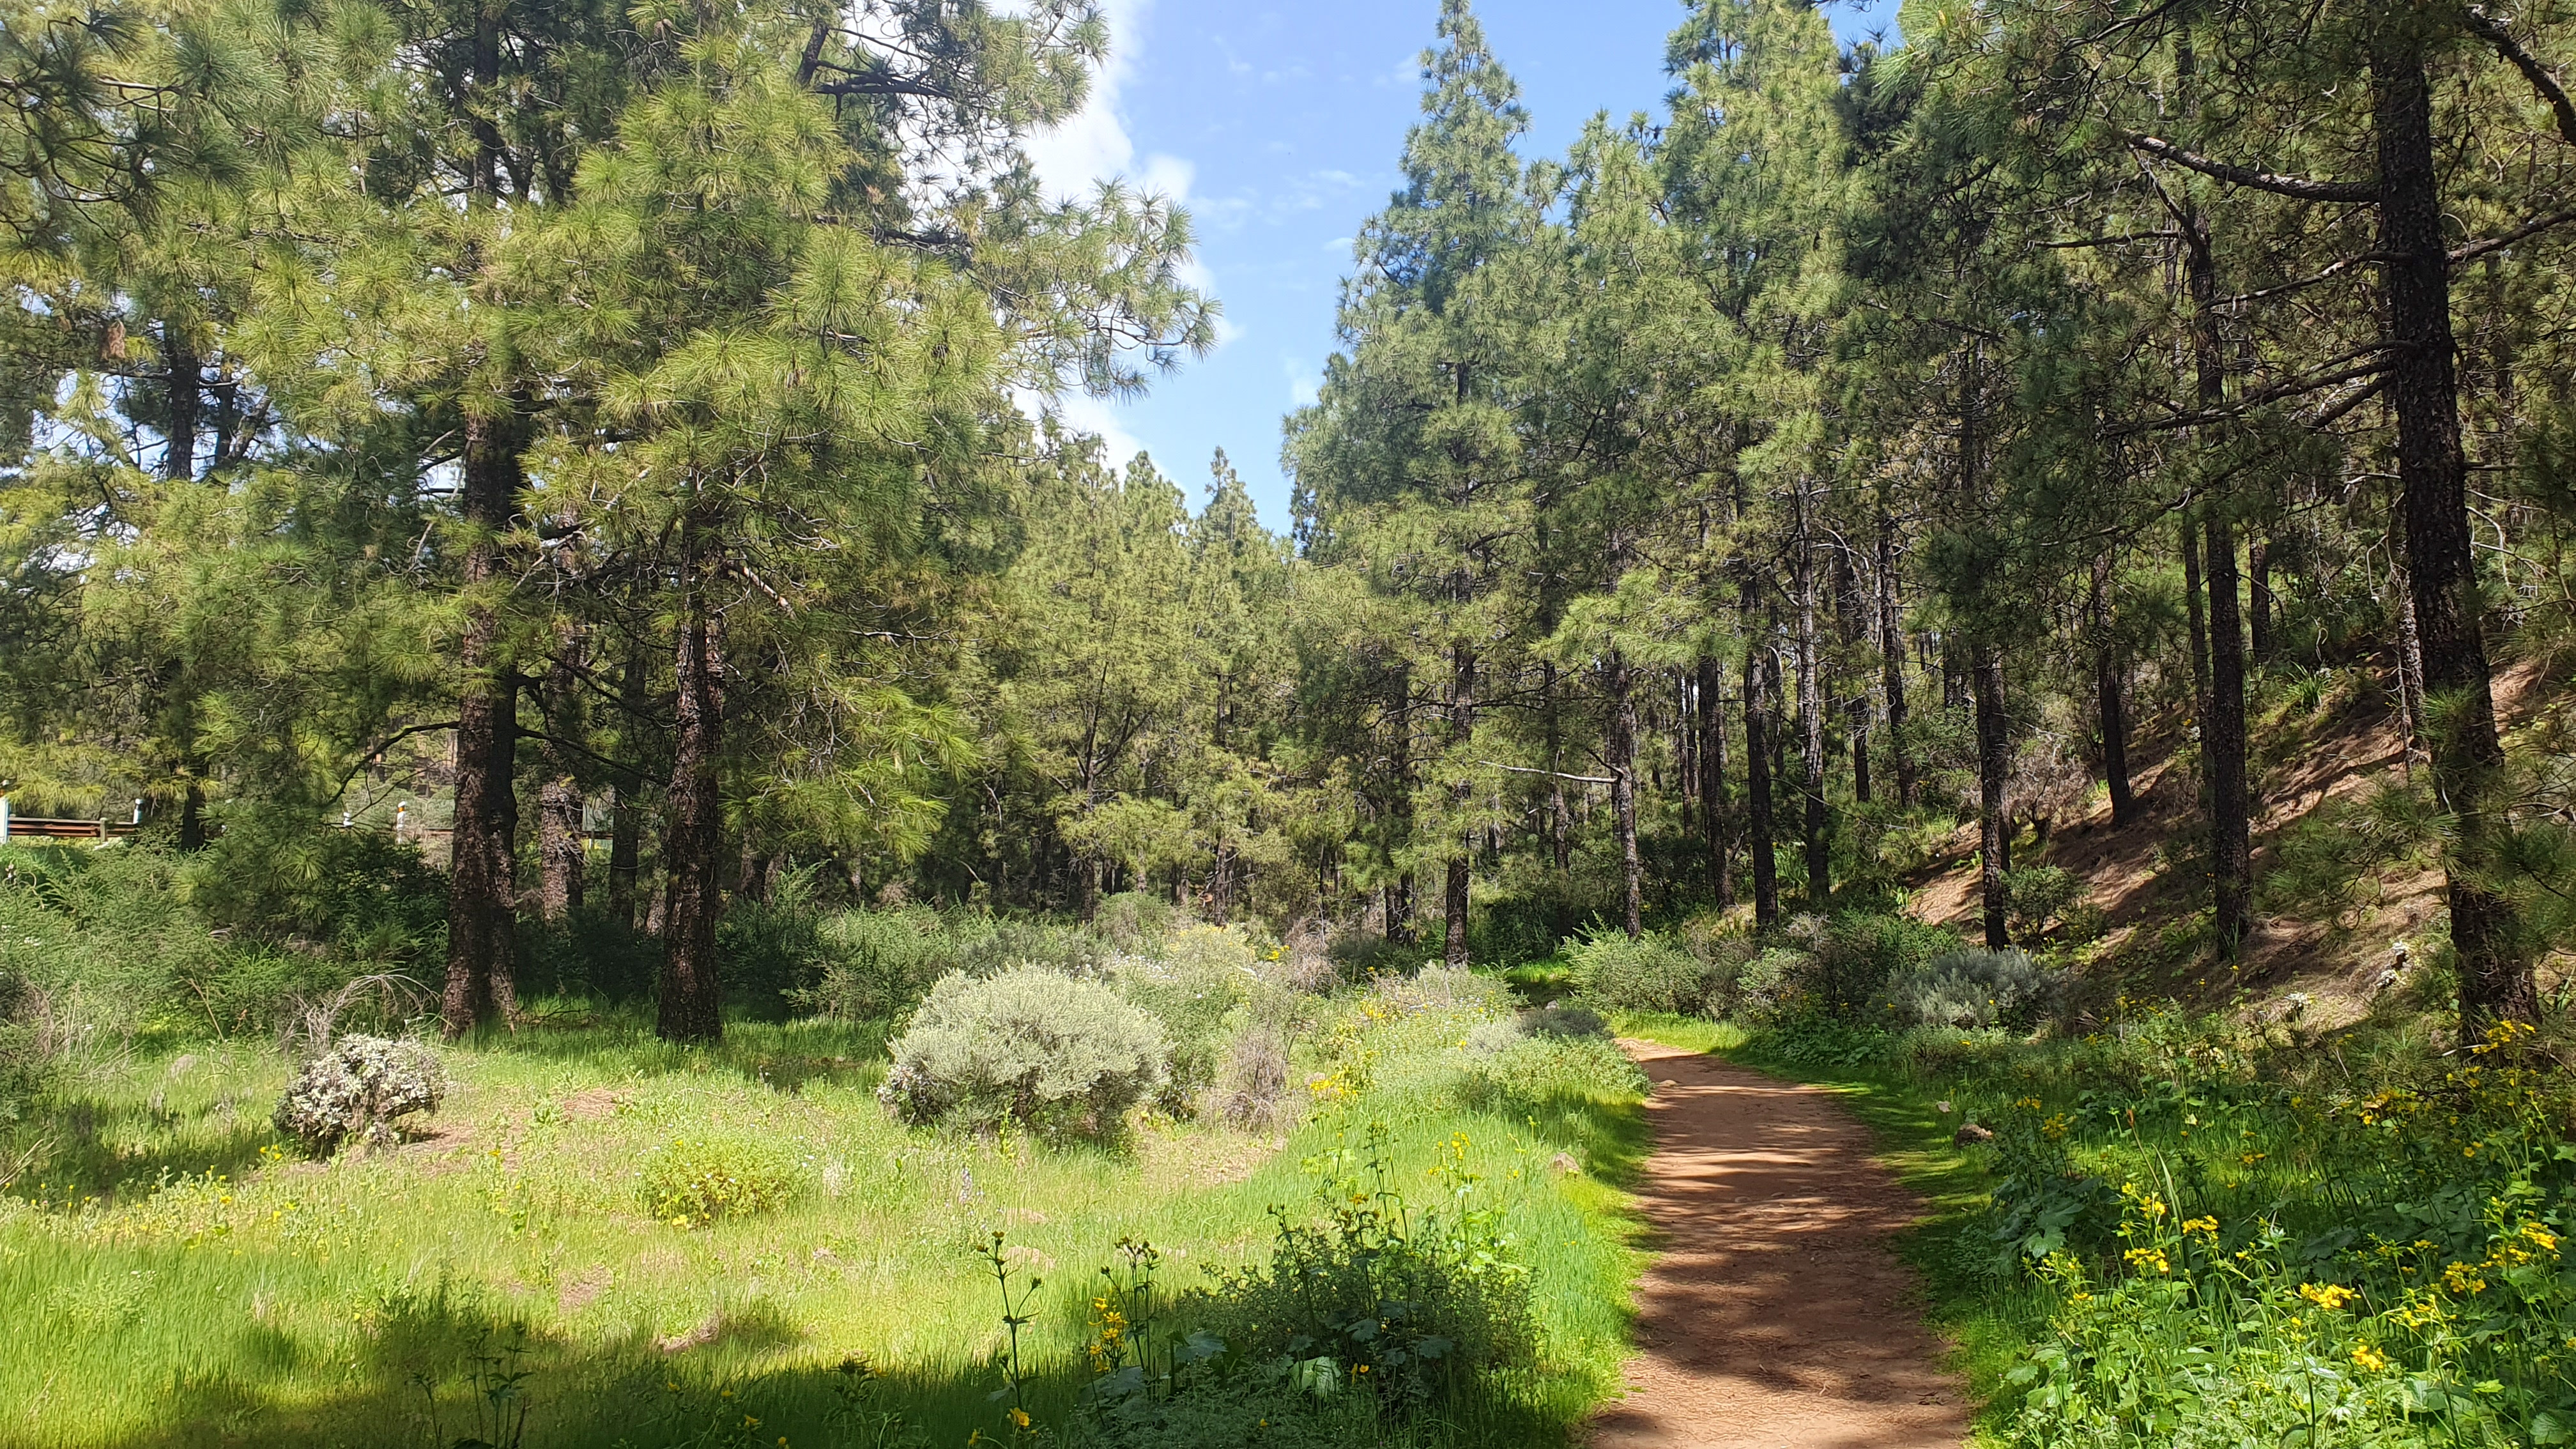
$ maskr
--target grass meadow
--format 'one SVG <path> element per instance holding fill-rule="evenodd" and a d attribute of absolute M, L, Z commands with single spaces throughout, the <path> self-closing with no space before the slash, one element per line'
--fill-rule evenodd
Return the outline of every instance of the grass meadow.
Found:
<path fill-rule="evenodd" d="M 1168 1285 L 1182 1288 L 1267 1254 L 1274 1206 L 1298 1213 L 1318 1189 L 1309 1165 L 1371 1126 L 1383 1128 L 1397 1189 L 1433 1193 L 1425 1168 L 1463 1157 L 1533 1274 L 1549 1361 L 1523 1395 L 1527 1432 L 1553 1439 L 1609 1385 L 1622 1349 L 1624 1288 L 1637 1263 L 1620 1187 L 1645 1148 L 1637 1094 L 1478 1088 L 1462 1014 L 1355 1009 L 1337 1035 L 1346 1057 L 1310 1089 L 1301 1121 L 1269 1135 L 1148 1117 L 1121 1145 L 1088 1147 L 905 1129 L 875 1097 L 885 1066 L 881 1033 L 824 1022 L 736 1023 L 718 1050 L 681 1050 L 656 1043 L 643 1016 L 562 1005 L 450 1052 L 451 1095 L 414 1141 L 314 1162 L 291 1154 L 267 1120 L 288 1066 L 267 1043 L 222 1043 L 94 1061 L 8 1137 L 20 1181 L 0 1203 L 0 1300 L 17 1306 L 0 1345 L 0 1442 L 13 1446 L 448 1445 L 464 1440 L 563 1445 L 958 1443 L 999 1434 L 1003 1307 L 978 1252 L 999 1231 L 1010 1263 L 1043 1280 L 1021 1345 L 1041 1419 L 1077 1392 L 1091 1295 L 1122 1239 L 1148 1239 L 1164 1253 Z M 720 1163 L 734 1151 L 780 1174 L 785 1199 L 772 1211 L 695 1225 L 656 1217 L 643 1186 L 655 1157 L 677 1149 Z"/>

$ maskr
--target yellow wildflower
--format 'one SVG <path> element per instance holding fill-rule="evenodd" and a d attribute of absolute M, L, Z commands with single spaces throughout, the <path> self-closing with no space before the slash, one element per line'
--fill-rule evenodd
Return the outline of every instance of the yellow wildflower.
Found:
<path fill-rule="evenodd" d="M 2388 1368 L 2390 1362 L 2386 1356 L 2369 1345 L 2357 1345 L 2351 1355 L 2354 1362 L 2358 1367 L 2367 1372 L 2382 1372 Z"/>
<path fill-rule="evenodd" d="M 2339 1311 L 2360 1296 L 2355 1290 L 2338 1284 L 2305 1284 L 2298 1289 L 2298 1296 L 2328 1311 Z"/>

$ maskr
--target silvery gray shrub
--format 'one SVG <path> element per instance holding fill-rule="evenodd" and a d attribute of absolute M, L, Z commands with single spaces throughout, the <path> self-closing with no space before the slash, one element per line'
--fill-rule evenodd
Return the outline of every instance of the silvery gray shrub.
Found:
<path fill-rule="evenodd" d="M 2053 1004 L 2059 982 L 2055 974 L 2016 948 L 1998 952 L 1971 948 L 1941 954 L 1915 968 L 1892 975 L 1873 1014 L 1877 1024 L 1898 1031 L 1925 1027 L 1975 1029 L 2000 1026 L 2027 1031 Z"/>
<path fill-rule="evenodd" d="M 1100 981 L 1080 979 L 1039 966 L 1022 966 L 980 979 L 959 971 L 937 981 L 892 1051 L 893 1065 L 878 1097 L 898 1118 L 917 1125 L 939 1122 L 989 1130 L 1010 1121 L 1046 1134 L 1114 1136 L 1126 1111 L 1169 1080 L 1169 1050 L 1162 1024 Z"/>
<path fill-rule="evenodd" d="M 276 1127 L 316 1154 L 328 1153 L 350 1140 L 371 1144 L 393 1140 L 399 1119 L 417 1112 L 434 1111 L 443 1099 L 448 1079 L 437 1054 L 423 1043 L 361 1035 L 345 1036 L 305 1064 L 291 1081 L 273 1117 Z"/>

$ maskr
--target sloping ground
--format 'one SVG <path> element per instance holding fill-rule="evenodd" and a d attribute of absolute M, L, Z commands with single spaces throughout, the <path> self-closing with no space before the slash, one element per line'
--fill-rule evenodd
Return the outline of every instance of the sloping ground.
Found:
<path fill-rule="evenodd" d="M 2404 963 L 2393 943 L 2409 941 L 2443 910 L 2441 873 L 2409 863 L 2386 869 L 2364 889 L 2366 904 L 2343 921 L 2307 921 L 2261 916 L 2236 969 L 2211 976 L 2182 953 L 2155 950 L 2158 933 L 2206 905 L 2201 879 L 2168 867 L 2165 846 L 2197 823 L 2196 780 L 2172 758 L 2181 720 L 2151 720 L 2133 748 L 2133 780 L 2143 808 L 2141 819 L 2112 830 L 2107 794 L 2097 789 L 2085 816 L 2059 825 L 2044 847 L 2025 836 L 2016 845 L 2016 865 L 2045 863 L 2067 869 L 2084 883 L 2084 899 L 2102 910 L 2109 928 L 2089 958 L 2120 963 L 2125 984 L 2216 1008 L 2243 991 L 2277 1004 L 2296 992 L 2309 998 L 2302 1019 L 2322 1025 L 2358 1017 Z M 2364 688 L 2320 718 L 2287 718 L 2256 728 L 2254 868 L 2258 889 L 2285 833 L 2330 801 L 2360 796 L 2408 770 L 2400 727 L 2383 693 Z M 1973 824 L 1952 834 L 1934 865 L 1913 879 L 1909 910 L 1922 919 L 1974 931 L 1980 919 Z M 2551 701 L 2537 668 L 2520 664 L 2497 674 L 2497 707 L 2509 730 L 2526 724 Z"/>
<path fill-rule="evenodd" d="M 1591 1449 L 1956 1449 L 1968 1432 L 1962 1384 L 1939 1368 L 1944 1346 L 1919 1321 L 1911 1276 L 1889 1245 L 1921 1207 L 1872 1160 L 1870 1136 L 1820 1089 L 1784 1082 L 1683 1049 L 1633 1041 L 1622 1043 L 1658 1083 L 1648 1109 L 1657 1144 L 1638 1192 L 1638 1208 L 1656 1233 L 1661 1256 L 1636 1286 L 1636 1356 L 1627 1367 L 1628 1393 L 1594 1416 Z"/>

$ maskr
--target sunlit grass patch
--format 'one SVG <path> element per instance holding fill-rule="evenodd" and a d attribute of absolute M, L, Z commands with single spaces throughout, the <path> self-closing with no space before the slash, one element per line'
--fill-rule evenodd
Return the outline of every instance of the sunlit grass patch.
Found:
<path fill-rule="evenodd" d="M 1070 1410 L 1092 1279 L 1123 1237 L 1152 1239 L 1184 1286 L 1268 1252 L 1273 1204 L 1301 1212 L 1317 1188 L 1304 1164 L 1370 1123 L 1383 1126 L 1388 1159 L 1429 1195 L 1428 1166 L 1445 1160 L 1485 1178 L 1532 1285 L 1547 1370 L 1515 1388 L 1514 1435 L 1556 1436 L 1611 1386 L 1625 1345 L 1624 1292 L 1635 1269 L 1615 1180 L 1643 1149 L 1635 1095 L 1562 1083 L 1536 1100 L 1480 1100 L 1468 1090 L 1467 1026 L 1488 1008 L 1433 992 L 1355 997 L 1290 1088 L 1308 1104 L 1302 1125 L 1264 1134 L 1146 1114 L 1126 1146 L 1042 1145 L 1021 1136 L 906 1130 L 878 1104 L 882 1034 L 826 1023 L 734 1024 L 723 1047 L 696 1053 L 660 1044 L 632 1012 L 540 1010 L 541 1026 L 488 1034 L 448 1052 L 453 1092 L 405 1143 L 309 1162 L 284 1149 L 266 1119 L 287 1071 L 272 1049 L 238 1043 L 97 1069 L 63 1100 L 85 1112 L 75 1134 L 59 1111 L 19 1124 L 17 1141 L 43 1158 L 0 1208 L 0 1301 L 30 1306 L 0 1346 L 0 1442 L 33 1446 L 452 1442 L 491 1383 L 519 1374 L 531 1445 L 683 1443 L 725 1413 L 761 1420 L 762 1441 L 824 1442 L 826 1417 L 847 1411 L 845 1359 L 873 1368 L 872 1401 L 940 1445 L 993 1431 L 998 1308 L 971 1255 L 995 1228 L 1046 1282 L 1029 1333 L 1034 1413 Z M 680 1143 L 757 1144 L 765 1183 L 756 1212 L 662 1210 L 653 1171 Z"/>

